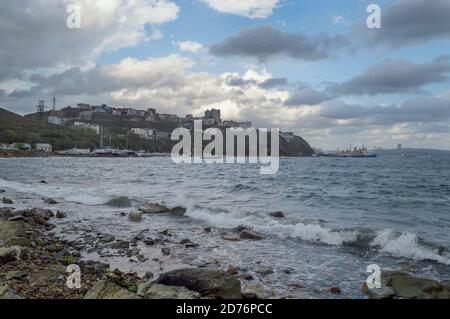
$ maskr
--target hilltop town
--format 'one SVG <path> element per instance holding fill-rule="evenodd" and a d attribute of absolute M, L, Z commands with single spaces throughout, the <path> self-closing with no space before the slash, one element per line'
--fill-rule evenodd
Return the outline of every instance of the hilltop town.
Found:
<path fill-rule="evenodd" d="M 16 155 L 17 152 L 35 154 L 84 155 L 92 155 L 93 151 L 97 151 L 96 155 L 113 155 L 111 150 L 116 150 L 116 154 L 125 156 L 164 153 L 169 153 L 174 143 L 171 139 L 171 134 L 174 129 L 182 127 L 193 131 L 194 121 L 200 120 L 205 128 L 216 127 L 222 129 L 237 127 L 246 129 L 252 127 L 252 121 L 241 121 L 223 120 L 219 109 L 210 109 L 205 111 L 203 117 L 194 117 L 191 113 L 184 116 L 160 113 L 154 107 L 143 110 L 126 107 L 111 107 L 107 105 L 93 105 L 82 103 L 57 110 L 55 106 L 49 111 L 45 111 L 44 102 L 40 101 L 37 112 L 23 116 L 0 109 L 0 152 Z M 290 132 L 282 132 L 282 155 L 291 156 L 311 156 L 314 151 L 304 140 Z M 295 147 L 291 150 L 283 151 L 291 142 L 300 142 L 300 148 L 292 143 Z"/>

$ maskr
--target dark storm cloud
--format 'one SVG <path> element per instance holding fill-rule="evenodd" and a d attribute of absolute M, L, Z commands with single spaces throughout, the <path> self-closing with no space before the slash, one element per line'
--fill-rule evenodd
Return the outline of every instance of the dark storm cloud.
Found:
<path fill-rule="evenodd" d="M 450 71 L 449 56 L 442 56 L 429 63 L 421 64 L 417 64 L 402 60 L 388 60 L 372 66 L 360 74 L 345 82 L 340 84 L 331 85 L 328 89 L 331 93 L 343 95 L 370 95 L 415 92 L 423 93 L 423 86 L 432 83 L 446 82 L 449 78 L 447 75 Z"/>
<path fill-rule="evenodd" d="M 308 87 L 300 87 L 283 103 L 287 106 L 311 105 L 316 105 L 329 100 L 333 98 L 326 93 L 318 91 Z"/>
<path fill-rule="evenodd" d="M 450 0 L 400 0 L 392 4 L 387 6 L 382 9 L 382 29 L 368 29 L 365 21 L 356 24 L 352 27 L 355 34 L 359 36 L 370 46 L 377 46 L 381 45 L 391 47 L 398 47 L 418 44 L 436 39 L 450 38 Z"/>
<path fill-rule="evenodd" d="M 450 120 L 450 101 L 436 98 L 420 98 L 406 101 L 399 106 L 386 106 L 366 107 L 358 105 L 352 105 L 341 102 L 333 102 L 322 105 L 320 116 L 325 118 L 337 120 L 356 120 L 364 125 L 391 125 L 400 123 L 415 122 L 427 123 L 444 122 Z"/>
<path fill-rule="evenodd" d="M 213 55 L 220 56 L 244 56 L 257 58 L 260 61 L 265 61 L 272 57 L 280 55 L 287 56 L 297 59 L 310 61 L 324 59 L 330 56 L 337 50 L 341 49 L 349 44 L 348 40 L 342 36 L 331 36 L 324 34 L 320 34 L 316 36 L 310 37 L 300 33 L 293 34 L 279 31 L 268 25 L 263 26 L 245 27 L 236 35 L 226 39 L 221 43 L 213 45 L 209 50 Z"/>

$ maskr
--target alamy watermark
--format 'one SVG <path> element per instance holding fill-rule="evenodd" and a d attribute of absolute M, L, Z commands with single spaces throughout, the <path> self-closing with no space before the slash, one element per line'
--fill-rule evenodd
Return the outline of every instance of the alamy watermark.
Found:
<path fill-rule="evenodd" d="M 178 128 L 173 131 L 171 138 L 174 141 L 180 141 L 173 148 L 171 153 L 172 161 L 177 164 L 214 164 L 221 163 L 232 164 L 236 163 L 241 164 L 249 163 L 254 164 L 261 164 L 260 173 L 265 175 L 276 174 L 279 170 L 279 140 L 280 138 L 279 129 L 249 128 L 229 128 L 225 129 L 225 134 L 226 140 L 224 143 L 224 135 L 221 129 L 215 128 L 211 128 L 203 131 L 202 120 L 195 120 L 193 132 L 185 128 Z M 203 141 L 210 141 L 203 149 Z M 270 148 L 268 141 L 270 135 Z"/>
<path fill-rule="evenodd" d="M 372 29 L 379 29 L 382 27 L 381 16 L 381 7 L 377 4 L 370 4 L 367 8 L 367 13 L 370 14 L 366 20 L 367 28 Z"/>
<path fill-rule="evenodd" d="M 80 29 L 81 27 L 81 17 L 82 19 L 81 12 L 81 5 L 77 4 L 72 4 L 67 7 L 67 8 L 66 12 L 69 14 L 66 21 L 67 28 L 72 29 Z"/>

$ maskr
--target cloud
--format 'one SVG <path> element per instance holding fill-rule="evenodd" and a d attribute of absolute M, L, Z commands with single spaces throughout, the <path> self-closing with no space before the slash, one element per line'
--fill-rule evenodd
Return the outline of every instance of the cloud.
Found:
<path fill-rule="evenodd" d="M 124 47 L 133 46 L 140 42 L 161 38 L 161 33 L 154 27 L 176 19 L 180 8 L 172 2 L 167 0 L 117 0 L 113 1 L 91 0 L 82 0 L 78 1 L 82 6 L 81 17 L 82 29 L 70 29 L 65 25 L 68 14 L 66 10 L 68 5 L 74 2 L 69 0 L 56 1 L 50 0 L 24 0 L 19 2 L 13 1 L 0 1 L 0 60 L 3 64 L 0 68 L 0 79 L 6 79 L 16 77 L 30 70 L 50 68 L 65 68 L 84 65 L 103 52 L 116 50 Z"/>
<path fill-rule="evenodd" d="M 181 41 L 176 43 L 180 50 L 189 52 L 196 53 L 203 48 L 203 45 L 197 42 L 193 41 Z"/>
<path fill-rule="evenodd" d="M 285 101 L 284 105 L 288 106 L 311 105 L 317 105 L 329 100 L 333 98 L 326 93 L 315 90 L 309 87 L 304 86 L 299 88 Z"/>
<path fill-rule="evenodd" d="M 272 89 L 277 87 L 284 86 L 288 85 L 288 80 L 285 78 L 270 78 L 259 84 L 260 87 L 264 89 Z"/>
<path fill-rule="evenodd" d="M 217 0 L 199 0 L 205 3 L 213 9 L 223 13 L 228 13 L 237 15 L 242 16 L 253 19 L 260 18 L 265 18 L 271 15 L 279 0 Z"/>
<path fill-rule="evenodd" d="M 348 45 L 348 40 L 342 36 L 329 36 L 325 34 L 321 34 L 311 37 L 305 35 L 300 33 L 293 34 L 279 31 L 268 25 L 263 26 L 245 27 L 236 35 L 226 39 L 221 43 L 213 45 L 209 51 L 214 55 L 223 57 L 230 56 L 237 56 L 252 57 L 257 59 L 262 62 L 276 56 L 286 56 L 300 60 L 313 61 L 327 58 Z"/>
<path fill-rule="evenodd" d="M 361 38 L 369 45 L 373 47 L 380 45 L 395 48 L 404 46 L 415 45 L 437 39 L 450 39 L 450 1 L 446 0 L 399 0 L 392 4 L 388 5 L 382 9 L 382 29 L 368 29 L 365 21 L 360 22 L 352 26 L 353 32 Z"/>
<path fill-rule="evenodd" d="M 347 126 L 351 126 L 380 125 L 384 126 L 410 122 L 425 123 L 433 123 L 446 122 L 450 120 L 450 101 L 436 98 L 417 98 L 405 101 L 399 106 L 384 106 L 366 107 L 358 105 L 353 105 L 340 102 L 334 102 L 326 103 L 321 106 L 320 116 L 330 119 L 341 121 L 345 120 Z"/>
<path fill-rule="evenodd" d="M 378 64 L 371 66 L 360 74 L 345 82 L 339 84 L 331 85 L 328 89 L 335 94 L 348 95 L 370 95 L 415 92 L 423 92 L 423 87 L 428 84 L 444 82 L 449 79 L 447 75 L 450 71 L 449 56 L 442 56 L 429 63 L 417 64 L 403 60 L 386 60 Z"/>

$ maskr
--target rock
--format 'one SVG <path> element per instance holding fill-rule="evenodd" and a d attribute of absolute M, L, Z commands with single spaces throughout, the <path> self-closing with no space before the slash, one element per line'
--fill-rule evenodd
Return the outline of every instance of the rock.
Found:
<path fill-rule="evenodd" d="M 118 208 L 127 208 L 132 206 L 132 204 L 128 197 L 121 196 L 123 197 L 117 197 L 110 200 L 107 204 L 107 205 Z"/>
<path fill-rule="evenodd" d="M 5 204 L 10 205 L 14 204 L 13 200 L 9 199 L 11 198 L 3 197 L 2 201 L 4 205 Z"/>
<path fill-rule="evenodd" d="M 138 286 L 138 295 L 146 299 L 198 299 L 202 296 L 198 293 L 190 290 L 184 287 L 171 286 L 163 285 L 151 282 L 149 283 L 142 284 Z"/>
<path fill-rule="evenodd" d="M 26 224 L 22 221 L 16 221 L 18 222 L 10 221 L 0 221 L 0 240 L 7 240 L 8 238 L 15 237 L 25 237 L 26 235 L 26 228 L 27 230 Z"/>
<path fill-rule="evenodd" d="M 129 249 L 130 247 L 130 242 L 128 241 L 117 241 L 111 244 L 110 243 L 110 247 L 114 249 Z"/>
<path fill-rule="evenodd" d="M 182 217 L 186 214 L 187 210 L 186 208 L 180 207 L 175 207 L 169 211 L 170 216 L 174 217 L 178 217 L 178 218 Z"/>
<path fill-rule="evenodd" d="M 141 212 L 131 212 L 129 215 L 129 220 L 133 222 L 141 222 L 142 220 L 143 213 Z"/>
<path fill-rule="evenodd" d="M 204 232 L 207 233 L 211 233 L 212 231 L 212 227 L 206 227 L 205 229 L 204 227 Z"/>
<path fill-rule="evenodd" d="M 222 299 L 242 299 L 241 290 L 241 284 L 237 279 L 219 270 L 214 270 L 194 268 L 187 268 L 172 271 L 162 274 L 157 281 L 157 283 L 170 286 L 182 286 L 199 293 L 204 297 L 208 297 Z"/>
<path fill-rule="evenodd" d="M 285 216 L 283 212 L 279 211 L 278 212 L 274 212 L 269 214 L 271 217 L 278 218 L 278 219 L 285 218 Z"/>
<path fill-rule="evenodd" d="M 428 279 L 418 278 L 412 276 L 406 273 L 400 272 L 395 272 L 383 276 L 382 287 L 390 287 L 395 291 L 396 297 L 407 299 L 450 299 L 450 292 L 449 288 L 436 281 Z"/>
<path fill-rule="evenodd" d="M 245 240 L 253 240 L 257 241 L 265 239 L 264 238 L 263 236 L 253 231 L 249 230 L 242 230 L 239 236 L 240 239 Z"/>
<path fill-rule="evenodd" d="M 56 217 L 59 219 L 63 219 L 67 217 L 66 213 L 64 211 L 58 210 L 56 214 Z"/>
<path fill-rule="evenodd" d="M 246 293 L 242 293 L 242 298 L 244 299 L 251 300 L 255 300 L 259 299 L 259 298 L 257 294 L 252 292 L 244 292 Z"/>
<path fill-rule="evenodd" d="M 239 237 L 227 234 L 224 234 L 220 237 L 224 240 L 229 241 L 240 241 L 240 238 Z"/>
<path fill-rule="evenodd" d="M 0 193 L 5 193 L 6 191 L 2 189 L 0 189 Z"/>
<path fill-rule="evenodd" d="M 84 297 L 84 299 L 139 299 L 139 297 L 134 293 L 112 282 L 106 281 L 99 281 L 88 291 Z"/>
<path fill-rule="evenodd" d="M 368 295 L 370 299 L 392 299 L 396 294 L 395 290 L 389 287 L 381 287 L 383 288 L 375 289 L 367 289 L 367 291 L 365 291 Z"/>
<path fill-rule="evenodd" d="M 14 210 L 12 208 L 8 207 L 2 207 L 4 208 L 0 208 L 0 218 L 8 219 L 14 216 Z"/>
<path fill-rule="evenodd" d="M 44 199 L 44 202 L 50 205 L 54 205 L 58 204 L 57 201 L 52 198 L 48 198 Z"/>
<path fill-rule="evenodd" d="M 10 262 L 13 262 L 19 259 L 20 257 L 20 253 L 21 251 L 19 247 L 9 247 L 5 248 L 0 248 L 0 265 L 2 265 L 6 264 Z"/>
<path fill-rule="evenodd" d="M 47 181 L 43 180 L 38 183 L 44 184 L 48 184 Z"/>
<path fill-rule="evenodd" d="M 162 248 L 161 251 L 164 256 L 169 256 L 171 252 L 172 251 L 168 248 Z"/>
<path fill-rule="evenodd" d="M 227 269 L 227 274 L 232 275 L 230 276 L 235 276 L 239 274 L 239 273 L 236 267 L 232 266 L 229 266 L 228 271 Z"/>
<path fill-rule="evenodd" d="M 139 209 L 141 211 L 146 214 L 156 214 L 165 213 L 169 212 L 169 209 L 167 207 L 157 204 L 151 203 L 147 203 Z"/>
<path fill-rule="evenodd" d="M 32 247 L 32 244 L 30 239 L 22 237 L 12 237 L 5 240 L 5 246 L 8 247 L 17 246 L 28 247 Z"/>
<path fill-rule="evenodd" d="M 25 299 L 23 298 L 7 287 L 3 286 L 0 286 L 0 299 L 8 300 L 17 299 Z"/>
<path fill-rule="evenodd" d="M 44 286 L 50 283 L 59 283 L 64 284 L 65 282 L 61 280 L 61 277 L 65 277 L 67 274 L 66 270 L 67 270 L 65 266 L 58 264 L 53 265 L 49 264 L 45 269 L 37 272 L 32 273 L 30 276 L 29 281 L 30 286 Z"/>
<path fill-rule="evenodd" d="M 154 246 L 156 243 L 157 242 L 153 239 L 149 238 L 144 240 L 144 244 L 148 246 Z"/>
<path fill-rule="evenodd" d="M 333 287 L 329 289 L 329 292 L 333 294 L 341 294 L 342 291 L 341 290 L 339 287 Z"/>
<path fill-rule="evenodd" d="M 268 268 L 261 268 L 263 269 L 258 269 L 257 272 L 259 274 L 262 276 L 267 276 L 274 273 L 274 271 L 272 269 Z"/>
<path fill-rule="evenodd" d="M 19 280 L 24 278 L 26 275 L 24 272 L 20 271 L 10 271 L 5 274 L 5 280 L 8 281 L 15 279 Z"/>

